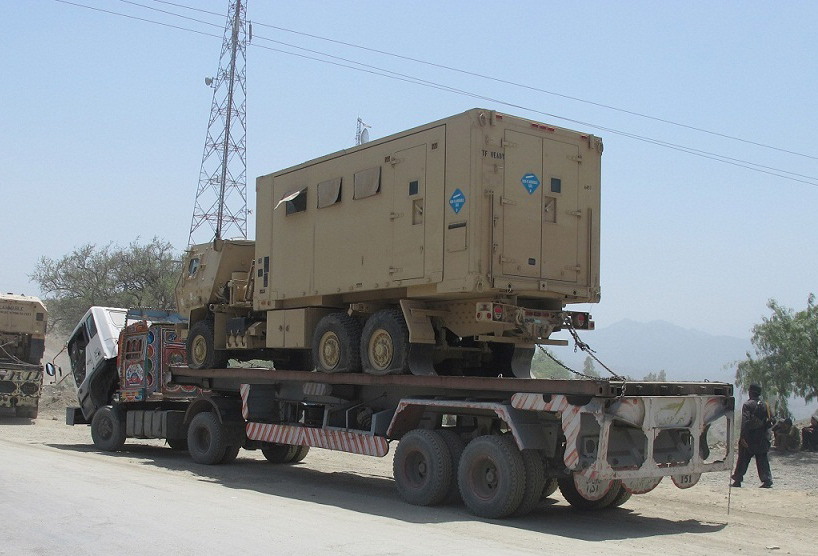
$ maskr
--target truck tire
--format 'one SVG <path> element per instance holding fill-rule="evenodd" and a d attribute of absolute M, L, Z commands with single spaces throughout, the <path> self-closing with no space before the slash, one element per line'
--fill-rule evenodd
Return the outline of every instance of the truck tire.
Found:
<path fill-rule="evenodd" d="M 313 366 L 316 370 L 329 373 L 352 372 L 361 372 L 361 359 L 360 346 L 362 330 L 359 320 L 344 313 L 333 313 L 323 317 L 319 322 L 314 332 L 312 343 L 312 356 Z"/>
<path fill-rule="evenodd" d="M 91 424 L 91 432 L 94 445 L 101 450 L 106 451 L 119 451 L 123 446 L 126 439 L 125 424 L 120 418 L 119 413 L 111 406 L 105 406 L 98 409 L 93 416 Z"/>
<path fill-rule="evenodd" d="M 293 451 L 294 446 L 283 444 L 274 444 L 261 450 L 263 455 L 270 463 L 279 464 L 287 463 L 292 459 L 294 450 Z"/>
<path fill-rule="evenodd" d="M 438 430 L 437 432 L 440 434 L 447 446 L 452 462 L 452 477 L 450 487 L 443 501 L 446 504 L 461 502 L 460 494 L 457 483 L 457 473 L 459 462 L 466 445 L 465 440 L 455 432 L 450 430 Z"/>
<path fill-rule="evenodd" d="M 630 499 L 633 493 L 627 491 L 623 484 L 619 491 L 609 505 L 610 508 L 620 507 Z"/>
<path fill-rule="evenodd" d="M 395 452 L 393 463 L 393 475 L 398 492 L 403 500 L 413 505 L 428 506 L 442 502 L 449 490 L 453 474 L 451 457 L 446 441 L 434 430 L 416 429 L 409 432 L 402 437 Z"/>
<path fill-rule="evenodd" d="M 296 449 L 288 462 L 293 464 L 301 462 L 307 455 L 311 447 L 302 445 L 303 446 L 297 446 Z"/>
<path fill-rule="evenodd" d="M 525 472 L 525 485 L 523 498 L 520 505 L 514 513 L 515 516 L 523 516 L 528 514 L 538 506 L 542 499 L 545 483 L 545 467 L 539 453 L 534 450 L 522 450 L 522 454 Z"/>
<path fill-rule="evenodd" d="M 400 309 L 386 309 L 377 312 L 370 316 L 363 329 L 360 346 L 360 355 L 363 371 L 369 374 L 378 375 L 405 374 L 409 372 L 409 337 L 408 328 Z"/>
<path fill-rule="evenodd" d="M 227 464 L 231 463 L 236 460 L 241 448 L 241 445 L 234 445 L 226 448 L 225 452 L 223 456 L 219 462 L 221 464 Z"/>
<path fill-rule="evenodd" d="M 188 450 L 193 460 L 197 463 L 208 465 L 220 463 L 227 449 L 225 432 L 221 423 L 216 415 L 211 412 L 203 412 L 196 415 L 192 420 L 188 428 Z"/>
<path fill-rule="evenodd" d="M 499 518 L 508 516 L 517 510 L 523 500 L 525 484 L 525 468 L 522 454 L 513 441 L 508 436 L 486 435 L 472 440 L 467 446 L 462 456 L 458 470 L 458 482 L 460 493 L 467 508 L 475 515 L 486 518 Z"/>
<path fill-rule="evenodd" d="M 189 332 L 186 344 L 187 363 L 190 368 L 195 369 L 220 368 L 225 366 L 227 362 L 227 354 L 224 350 L 215 350 L 214 329 L 214 324 L 212 320 L 200 320 L 193 325 Z"/>
<path fill-rule="evenodd" d="M 607 492 L 600 498 L 596 500 L 590 500 L 586 498 L 578 491 L 574 481 L 573 476 L 558 480 L 559 490 L 568 503 L 573 507 L 584 510 L 598 510 L 609 506 L 619 493 L 621 486 L 621 481 L 617 480 L 612 482 Z"/>

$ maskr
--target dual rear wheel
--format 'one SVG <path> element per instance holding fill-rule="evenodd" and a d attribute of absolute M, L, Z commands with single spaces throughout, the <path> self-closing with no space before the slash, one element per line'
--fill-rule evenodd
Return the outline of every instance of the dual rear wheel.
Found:
<path fill-rule="evenodd" d="M 556 480 L 546 478 L 545 467 L 540 453 L 534 450 L 519 450 L 512 435 L 487 435 L 476 438 L 466 445 L 462 437 L 452 431 L 416 429 L 403 436 L 395 453 L 393 464 L 393 473 L 398 493 L 406 502 L 416 505 L 432 505 L 461 499 L 472 514 L 489 519 L 526 515 L 535 509 L 544 498 L 553 494 L 558 485 Z M 624 503 L 630 496 L 618 480 L 599 486 L 605 490 L 592 495 L 591 501 L 583 489 L 577 489 L 573 478 L 559 480 L 559 487 L 567 501 L 573 506 L 583 509 L 599 509 L 618 506 Z"/>
<path fill-rule="evenodd" d="M 363 372 L 376 375 L 404 374 L 409 372 L 409 333 L 401 309 L 385 309 L 376 312 L 369 317 L 363 326 L 358 318 L 340 312 L 327 315 L 320 320 L 313 336 L 312 349 L 313 365 L 316 370 L 329 373 L 342 372 Z"/>

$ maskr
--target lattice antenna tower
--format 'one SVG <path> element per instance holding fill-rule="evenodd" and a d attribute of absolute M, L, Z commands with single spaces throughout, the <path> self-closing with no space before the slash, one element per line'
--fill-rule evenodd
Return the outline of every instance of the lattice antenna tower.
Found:
<path fill-rule="evenodd" d="M 190 231 L 188 245 L 207 242 L 213 239 L 247 237 L 246 146 L 246 88 L 245 84 L 247 35 L 246 22 L 246 0 L 230 0 L 221 53 L 218 73 L 215 78 L 207 77 L 204 82 L 214 90 Z"/>

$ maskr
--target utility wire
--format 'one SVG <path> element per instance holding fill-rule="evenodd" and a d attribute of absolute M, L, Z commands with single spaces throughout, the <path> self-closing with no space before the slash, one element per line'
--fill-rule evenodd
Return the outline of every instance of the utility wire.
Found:
<path fill-rule="evenodd" d="M 810 159 L 818 160 L 818 156 L 811 155 L 747 139 L 724 133 L 671 120 L 578 97 L 525 84 L 459 68 L 378 49 L 299 31 L 261 22 L 253 21 L 258 26 L 263 27 L 361 50 L 446 70 L 499 83 L 595 106 L 606 109 L 683 128 L 780 152 Z M 223 16 L 218 13 L 164 0 L 152 0 L 155 2 L 218 16 Z"/>
<path fill-rule="evenodd" d="M 256 36 L 256 38 L 329 58 L 330 60 L 257 44 L 252 45 L 267 50 L 355 70 L 362 72 L 428 87 L 528 111 L 575 124 L 589 127 L 625 137 L 750 170 L 785 179 L 818 187 L 818 178 L 792 172 L 722 155 L 627 132 L 580 120 L 565 117 L 555 114 L 448 86 L 359 62 L 263 37 Z M 67 0 L 54 0 L 61 3 L 176 29 L 221 39 L 221 36 L 197 30 L 72 2 Z M 196 22 L 221 28 L 216 24 L 162 10 L 127 0 L 119 1 Z M 154 1 L 220 16 L 220 14 L 161 0 Z"/>

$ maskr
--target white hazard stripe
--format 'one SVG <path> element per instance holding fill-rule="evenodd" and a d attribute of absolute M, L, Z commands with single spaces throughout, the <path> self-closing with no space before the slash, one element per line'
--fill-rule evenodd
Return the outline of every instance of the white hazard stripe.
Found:
<path fill-rule="evenodd" d="M 242 415 L 245 420 L 248 418 L 248 406 L 247 402 L 249 394 L 250 388 L 250 384 L 240 384 L 240 393 L 242 401 Z"/>
<path fill-rule="evenodd" d="M 387 441 L 383 438 L 365 434 L 348 431 L 322 429 L 292 425 L 283 425 L 248 422 L 246 428 L 246 432 L 249 439 L 279 444 L 302 445 L 352 453 L 381 457 L 385 456 L 389 449 Z"/>

